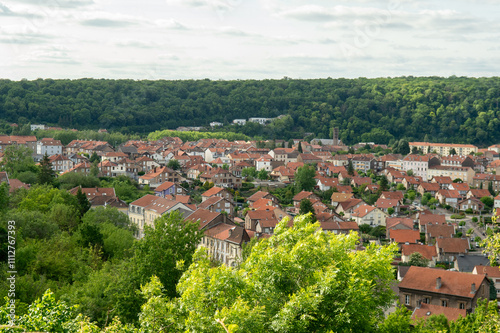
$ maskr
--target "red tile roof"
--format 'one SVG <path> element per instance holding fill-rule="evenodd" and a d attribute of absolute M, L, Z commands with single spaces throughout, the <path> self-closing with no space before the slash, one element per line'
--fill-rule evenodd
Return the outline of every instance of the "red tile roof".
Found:
<path fill-rule="evenodd" d="M 293 197 L 293 201 L 300 201 L 313 195 L 313 192 L 303 191 L 301 191 Z"/>
<path fill-rule="evenodd" d="M 452 238 L 455 232 L 455 229 L 453 225 L 437 224 L 428 224 L 426 228 L 426 232 L 430 237 L 435 238 L 443 237 L 444 238 Z"/>
<path fill-rule="evenodd" d="M 224 189 L 215 186 L 206 191 L 201 195 L 204 197 L 210 197 L 215 195 L 222 191 Z"/>
<path fill-rule="evenodd" d="M 473 298 L 479 289 L 479 287 L 485 278 L 485 275 L 476 275 L 468 273 L 442 270 L 421 267 L 411 266 L 404 278 L 399 285 L 399 289 L 410 289 L 422 291 L 429 291 L 435 293 L 450 295 L 455 295 L 467 298 Z M 441 287 L 437 290 L 437 278 L 441 278 Z M 476 290 L 476 293 L 471 293 L 471 287 L 474 282 Z"/>
<path fill-rule="evenodd" d="M 199 208 L 187 217 L 185 220 L 189 220 L 194 222 L 199 221 L 199 229 L 203 229 L 206 225 L 218 217 L 218 216 L 222 214 L 217 212 L 212 212 L 208 210 Z"/>
<path fill-rule="evenodd" d="M 169 181 L 163 183 L 155 189 L 155 192 L 158 192 L 169 189 L 170 188 L 173 186 L 175 186 L 175 183 L 171 182 L 167 182 Z"/>
<path fill-rule="evenodd" d="M 455 321 L 461 317 L 465 318 L 467 314 L 467 309 L 461 309 L 449 307 L 445 307 L 441 306 L 422 303 L 419 308 L 416 308 L 413 313 L 411 318 L 415 323 L 422 320 L 426 320 L 429 316 L 434 315 L 438 315 L 442 314 L 450 321 Z"/>
<path fill-rule="evenodd" d="M 412 219 L 408 218 L 392 217 L 388 217 L 386 220 L 386 229 L 388 229 L 388 230 L 397 226 L 398 225 L 403 225 L 408 229 L 413 229 L 413 227 L 414 223 Z"/>
<path fill-rule="evenodd" d="M 353 217 L 363 217 L 370 213 L 371 212 L 377 208 L 372 206 L 371 206 L 364 204 L 354 210 L 352 214 Z"/>
<path fill-rule="evenodd" d="M 395 242 L 403 244 L 408 243 L 418 243 L 420 239 L 420 232 L 417 230 L 395 229 L 389 231 L 389 238 Z"/>
<path fill-rule="evenodd" d="M 432 260 L 433 258 L 437 258 L 437 254 L 436 247 L 434 246 L 418 244 L 403 244 L 401 247 L 402 255 L 407 256 L 411 255 L 411 254 L 416 252 L 420 253 L 423 257 L 429 260 Z"/>
<path fill-rule="evenodd" d="M 470 247 L 469 242 L 469 240 L 465 238 L 436 238 L 436 243 L 438 248 L 443 249 L 441 250 L 445 253 L 467 253 Z"/>
<path fill-rule="evenodd" d="M 500 267 L 498 266 L 487 266 L 479 265 L 474 267 L 476 274 L 488 274 L 486 275 L 490 278 L 500 278 Z"/>
<path fill-rule="evenodd" d="M 419 216 L 419 224 L 421 225 L 425 225 L 430 223 L 435 224 L 447 224 L 445 215 L 433 214 L 423 214 Z"/>

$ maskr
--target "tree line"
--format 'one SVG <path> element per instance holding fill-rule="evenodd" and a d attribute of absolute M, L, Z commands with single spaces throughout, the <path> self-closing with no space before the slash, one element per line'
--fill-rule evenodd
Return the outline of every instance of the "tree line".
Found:
<path fill-rule="evenodd" d="M 339 127 L 341 140 L 347 144 L 362 142 L 391 143 L 400 139 L 486 145 L 498 142 L 500 138 L 500 78 L 434 77 L 398 77 L 394 78 L 323 79 L 305 80 L 300 79 L 217 81 L 206 80 L 159 81 L 111 80 L 100 79 L 58 80 L 46 79 L 14 81 L 0 80 L 0 118 L 5 121 L 0 127 L 4 132 L 10 130 L 5 122 L 26 123 L 40 123 L 83 130 L 104 128 L 126 134 L 141 134 L 184 126 L 208 126 L 211 121 L 224 123 L 224 132 L 234 132 L 253 137 L 276 139 L 300 138 L 310 134 L 322 138 L 332 138 L 332 128 Z M 274 118 L 284 115 L 265 126 L 250 122 L 242 126 L 232 124 L 233 119 L 256 117 Z"/>

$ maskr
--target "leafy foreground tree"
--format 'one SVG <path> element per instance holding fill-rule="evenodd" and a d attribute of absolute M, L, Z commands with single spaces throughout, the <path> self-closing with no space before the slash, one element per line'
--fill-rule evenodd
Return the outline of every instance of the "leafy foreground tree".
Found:
<path fill-rule="evenodd" d="M 301 190 L 308 191 L 312 191 L 314 187 L 316 184 L 316 182 L 314 178 L 316 174 L 316 171 L 314 166 L 308 165 L 306 165 L 302 167 L 299 167 L 295 173 L 295 183 L 299 193 Z"/>
<path fill-rule="evenodd" d="M 353 252 L 359 239 L 357 234 L 337 235 L 322 232 L 318 223 L 312 224 L 309 215 L 296 217 L 293 227 L 287 227 L 288 221 L 284 220 L 278 224 L 273 237 L 261 241 L 253 248 L 249 257 L 236 269 L 223 266 L 213 267 L 205 250 L 201 249 L 196 252 L 193 263 L 180 280 L 177 289 L 180 296 L 172 299 L 163 296 L 161 283 L 156 279 L 142 289 L 149 301 L 143 305 L 140 320 L 146 331 L 157 332 L 165 330 L 172 332 L 327 332 L 332 330 L 336 332 L 372 332 L 383 317 L 383 311 L 394 300 L 394 295 L 390 289 L 393 273 L 390 263 L 396 250 L 394 246 L 369 246 L 366 251 Z"/>

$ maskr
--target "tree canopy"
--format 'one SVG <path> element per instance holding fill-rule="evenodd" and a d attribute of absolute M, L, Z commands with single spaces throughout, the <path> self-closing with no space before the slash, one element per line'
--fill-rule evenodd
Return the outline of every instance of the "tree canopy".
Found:
<path fill-rule="evenodd" d="M 6 122 L 14 122 L 20 125 L 15 133 L 29 133 L 28 122 L 39 123 L 83 130 L 96 130 L 102 128 L 120 132 L 125 135 L 158 131 L 153 137 L 178 136 L 182 139 L 212 135 L 230 140 L 249 136 L 276 139 L 303 138 L 305 133 L 313 133 L 316 137 L 331 138 L 333 128 L 339 128 L 339 136 L 344 143 L 371 142 L 382 144 L 391 144 L 403 138 L 422 142 L 426 137 L 438 142 L 469 143 L 487 145 L 500 141 L 500 78 L 432 77 L 398 77 L 394 78 L 323 79 L 305 80 L 298 79 L 218 81 L 204 80 L 152 81 L 88 79 L 70 80 L 39 79 L 31 81 L 0 80 L 0 120 L 0 131 L 9 134 L 15 131 Z M 192 132 L 162 133 L 164 129 L 175 129 L 180 126 L 208 126 L 213 120 L 226 124 L 215 133 Z M 252 117 L 276 118 L 266 126 L 251 122 L 241 125 L 231 124 L 231 120 Z M 59 137 L 65 145 L 75 133 L 66 132 Z M 107 135 L 111 144 L 123 142 L 123 137 Z"/>
<path fill-rule="evenodd" d="M 366 251 L 354 252 L 358 238 L 357 234 L 337 235 L 322 232 L 318 223 L 312 223 L 307 215 L 295 219 L 293 227 L 289 227 L 286 219 L 279 223 L 273 236 L 254 245 L 251 253 L 238 269 L 232 269 L 225 266 L 212 267 L 207 253 L 203 249 L 198 250 L 193 263 L 180 280 L 178 287 L 179 297 L 172 299 L 161 297 L 161 284 L 155 279 L 143 290 L 149 294 L 149 300 L 143 307 L 142 320 L 147 319 L 152 331 L 158 331 L 160 327 L 168 327 L 171 332 L 195 331 L 212 332 L 224 332 L 224 326 L 231 332 L 327 332 L 331 330 L 338 332 L 366 332 L 374 330 L 376 325 L 383 317 L 383 310 L 389 306 L 394 296 L 390 288 L 390 282 L 394 278 L 390 262 L 396 250 L 395 246 L 369 246 Z"/>

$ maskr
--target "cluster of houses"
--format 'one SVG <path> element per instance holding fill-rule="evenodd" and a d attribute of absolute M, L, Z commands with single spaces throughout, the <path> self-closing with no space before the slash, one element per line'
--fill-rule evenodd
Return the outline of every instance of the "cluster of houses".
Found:
<path fill-rule="evenodd" d="M 137 237 L 143 237 L 145 226 L 153 226 L 156 218 L 174 211 L 180 212 L 186 220 L 198 223 L 200 231 L 205 234 L 199 246 L 206 247 L 214 259 L 229 266 L 235 266 L 241 257 L 242 245 L 255 237 L 270 237 L 279 221 L 287 217 L 291 224 L 294 216 L 299 213 L 301 201 L 308 199 L 311 203 L 316 217 L 324 232 L 345 233 L 359 230 L 361 225 L 386 227 L 387 239 L 399 244 L 400 255 L 394 263 L 402 263 L 398 268 L 400 302 L 413 310 L 415 316 L 442 313 L 452 320 L 473 310 L 479 298 L 496 298 L 500 291 L 500 275 L 498 267 L 490 267 L 485 256 L 471 253 L 472 244 L 470 238 L 456 236 L 460 226 L 440 215 L 421 209 L 411 216 L 400 212 L 415 211 L 405 196 L 405 191 L 412 189 L 420 194 L 434 198 L 443 206 L 462 211 L 481 212 L 485 207 L 481 198 L 492 197 L 496 209 L 500 207 L 500 196 L 493 196 L 489 189 L 496 193 L 500 192 L 500 144 L 483 149 L 470 145 L 412 142 L 409 147 L 421 153 L 403 156 L 396 154 L 377 156 L 373 154 L 344 154 L 348 147 L 310 143 L 295 139 L 293 147 L 272 149 L 258 148 L 255 142 L 204 139 L 194 142 L 184 142 L 178 138 L 166 138 L 156 141 L 129 141 L 116 148 L 103 141 L 74 140 L 64 147 L 59 140 L 47 138 L 38 140 L 34 137 L 0 136 L 0 159 L 7 145 L 24 145 L 32 150 L 37 158 L 46 154 L 50 157 L 54 170 L 61 174 L 71 172 L 90 174 L 93 166 L 88 157 L 95 154 L 101 158 L 97 166 L 99 176 L 114 177 L 124 175 L 137 180 L 140 185 L 147 185 L 154 192 L 128 204 L 116 197 L 114 190 L 99 188 L 82 189 L 93 206 L 112 206 L 127 214 L 138 230 Z M 316 167 L 316 189 L 320 191 L 334 190 L 327 205 L 315 192 L 302 191 L 294 195 L 292 206 L 284 205 L 269 191 L 257 191 L 244 199 L 246 210 L 238 209 L 234 194 L 243 184 L 242 171 L 247 168 L 266 171 L 273 182 L 282 187 L 293 183 L 298 168 L 308 164 Z M 200 202 L 195 202 L 181 183 L 197 180 L 212 187 L 202 193 Z M 405 266 L 416 251 L 429 261 L 428 267 Z M 360 192 L 381 194 L 376 202 L 370 205 L 359 197 Z M 384 175 L 388 181 L 388 188 L 384 189 L 369 175 Z M 167 166 L 171 160 L 176 160 L 179 168 L 175 170 Z M 445 263 L 452 271 L 435 268 L 438 263 Z M 278 147 L 284 142 L 276 141 Z M 447 155 L 454 151 L 458 155 Z"/>

